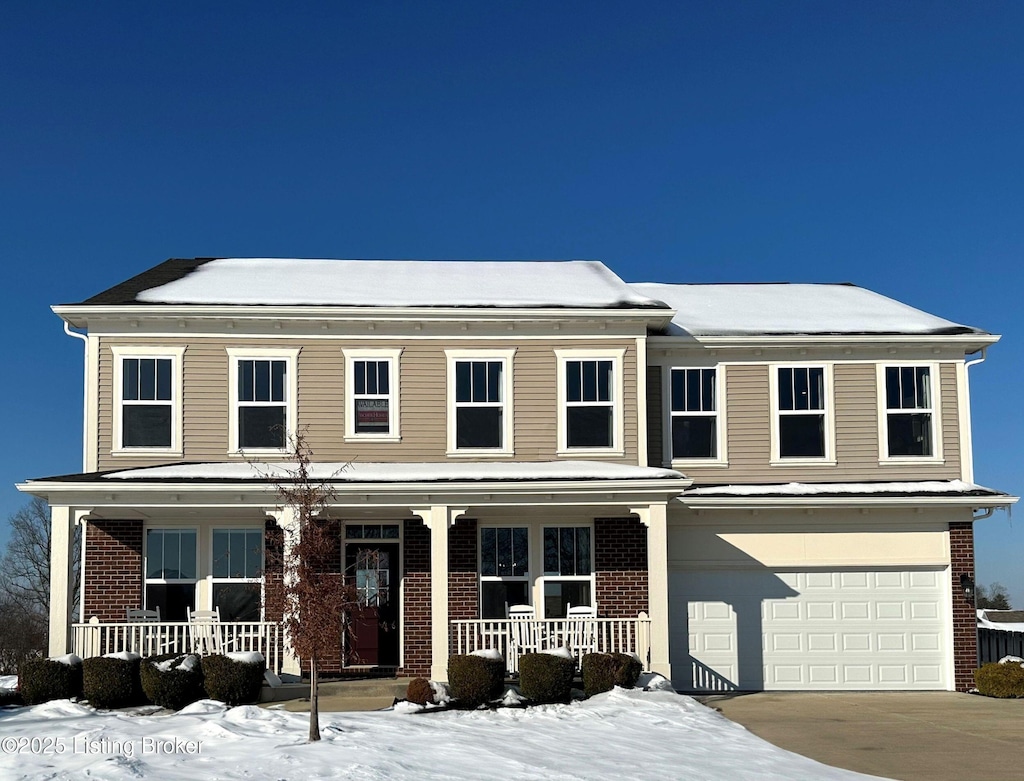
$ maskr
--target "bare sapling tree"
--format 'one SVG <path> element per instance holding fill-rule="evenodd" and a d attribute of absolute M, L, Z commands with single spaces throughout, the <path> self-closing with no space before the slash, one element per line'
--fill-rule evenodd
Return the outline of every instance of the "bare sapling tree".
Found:
<path fill-rule="evenodd" d="M 50 569 L 51 527 L 49 507 L 43 499 L 36 497 L 9 517 L 10 535 L 5 551 L 0 559 L 0 590 L 2 597 L 3 626 L 0 630 L 0 646 L 8 658 L 6 664 L 13 666 L 26 655 L 45 649 L 48 632 L 50 597 Z M 80 534 L 76 528 L 71 578 L 73 611 L 78 603 L 79 596 L 81 556 Z"/>
<path fill-rule="evenodd" d="M 312 455 L 302 432 L 289 437 L 295 466 L 285 468 L 286 476 L 274 475 L 278 498 L 282 507 L 290 508 L 293 523 L 284 530 L 285 540 L 282 556 L 284 627 L 289 645 L 295 655 L 309 665 L 310 697 L 309 741 L 320 741 L 318 703 L 320 666 L 324 659 L 338 655 L 343 639 L 345 618 L 356 605 L 356 591 L 344 578 L 341 555 L 341 537 L 338 523 L 328 517 L 328 507 L 335 494 L 329 480 L 316 478 L 312 473 Z"/>

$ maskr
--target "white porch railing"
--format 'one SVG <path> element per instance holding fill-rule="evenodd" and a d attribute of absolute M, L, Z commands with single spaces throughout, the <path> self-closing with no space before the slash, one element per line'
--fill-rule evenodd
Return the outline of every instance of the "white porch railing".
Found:
<path fill-rule="evenodd" d="M 589 628 L 587 634 L 588 641 L 584 646 L 574 647 L 564 641 L 573 636 L 579 636 L 579 619 L 539 619 L 531 621 L 538 648 L 545 649 L 569 645 L 579 668 L 583 655 L 593 652 L 609 653 L 616 652 L 637 654 L 647 671 L 650 666 L 650 620 L 645 612 L 634 618 L 588 618 Z M 518 654 L 530 649 L 522 649 L 516 645 L 513 621 L 506 619 L 483 620 L 456 620 L 451 622 L 450 647 L 451 654 L 467 654 L 476 650 L 496 649 L 505 657 L 507 673 L 518 674 Z"/>
<path fill-rule="evenodd" d="M 188 622 L 146 622 L 102 623 L 94 618 L 88 623 L 72 624 L 73 652 L 83 658 L 128 651 L 147 656 L 171 653 L 190 653 L 194 650 Z M 220 634 L 219 643 L 225 652 L 259 652 L 264 656 L 269 670 L 281 672 L 281 625 L 275 622 L 224 622 L 217 623 L 216 628 Z"/>

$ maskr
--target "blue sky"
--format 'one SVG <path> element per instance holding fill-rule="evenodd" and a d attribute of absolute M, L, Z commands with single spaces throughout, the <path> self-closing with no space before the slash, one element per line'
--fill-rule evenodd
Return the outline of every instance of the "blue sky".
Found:
<path fill-rule="evenodd" d="M 4 273 L 2 325 L 11 345 L 0 393 L 6 447 L 0 450 L 0 519 L 24 504 L 12 484 L 25 478 L 76 471 L 81 467 L 81 343 L 65 336 L 49 305 L 80 300 L 171 256 L 254 256 L 408 258 L 597 258 L 629 281 L 852 281 L 942 316 L 1005 335 L 986 363 L 971 370 L 977 481 L 1019 495 L 1024 489 L 1019 453 L 1024 430 L 1017 402 L 1024 378 L 1024 321 L 1019 308 L 1024 250 L 1024 4 L 990 2 L 492 3 L 42 3 L 6 2 L 0 30 L 0 252 Z M 977 525 L 978 578 L 1007 584 L 1017 605 L 1024 608 L 1024 524 L 1001 513 Z"/>

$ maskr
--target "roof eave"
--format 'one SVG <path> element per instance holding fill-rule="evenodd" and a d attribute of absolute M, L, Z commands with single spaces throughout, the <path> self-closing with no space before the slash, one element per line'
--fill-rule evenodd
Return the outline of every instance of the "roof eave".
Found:
<path fill-rule="evenodd" d="M 652 347 L 668 348 L 698 345 L 719 349 L 726 348 L 770 347 L 775 348 L 846 345 L 872 345 L 883 346 L 893 344 L 908 345 L 956 345 L 967 353 L 971 353 L 996 343 L 1001 339 L 1000 335 L 985 333 L 937 334 L 803 334 L 781 335 L 653 335 L 647 340 Z"/>
<path fill-rule="evenodd" d="M 976 509 L 1008 507 L 1018 502 L 1020 497 L 1007 495 L 989 496 L 960 495 L 900 496 L 815 495 L 793 496 L 684 496 L 676 498 L 680 502 L 691 509 L 790 509 L 886 508 L 933 507 L 970 507 Z"/>

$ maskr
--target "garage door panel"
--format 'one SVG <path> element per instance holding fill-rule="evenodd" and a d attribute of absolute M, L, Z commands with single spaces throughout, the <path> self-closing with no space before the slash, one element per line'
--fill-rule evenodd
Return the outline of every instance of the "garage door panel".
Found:
<path fill-rule="evenodd" d="M 874 571 L 862 570 L 787 572 L 714 570 L 701 572 L 677 572 L 670 576 L 670 597 L 673 616 L 687 616 L 685 628 L 672 624 L 673 669 L 681 689 L 801 689 L 946 688 L 944 584 L 947 573 L 941 570 Z M 698 686 L 697 680 L 711 681 L 711 687 Z"/>

